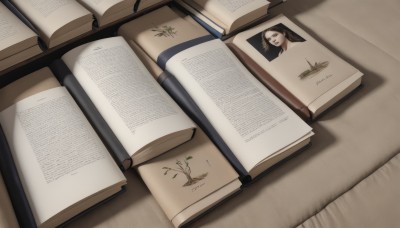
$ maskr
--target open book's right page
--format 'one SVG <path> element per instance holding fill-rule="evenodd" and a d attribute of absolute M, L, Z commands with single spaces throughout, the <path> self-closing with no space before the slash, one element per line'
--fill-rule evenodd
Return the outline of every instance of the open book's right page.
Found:
<path fill-rule="evenodd" d="M 314 118 L 348 93 L 358 86 L 361 82 L 362 73 L 352 66 L 334 54 L 282 14 L 254 28 L 238 34 L 232 42 L 249 56 L 259 65 L 309 108 Z"/>

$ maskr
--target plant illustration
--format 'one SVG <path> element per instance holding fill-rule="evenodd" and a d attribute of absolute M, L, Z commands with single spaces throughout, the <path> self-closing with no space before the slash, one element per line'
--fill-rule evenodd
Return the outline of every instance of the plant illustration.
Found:
<path fill-rule="evenodd" d="M 170 26 L 164 25 L 161 28 L 157 26 L 150 31 L 156 32 L 158 33 L 153 36 L 161 37 L 163 36 L 166 37 L 171 37 L 173 38 L 177 33 L 178 32 L 174 30 L 176 29 Z"/>
<path fill-rule="evenodd" d="M 303 79 L 309 76 L 317 73 L 321 71 L 326 68 L 329 64 L 329 62 L 328 61 L 320 62 L 316 62 L 313 64 L 309 62 L 306 58 L 306 60 L 309 66 L 309 69 L 306 70 L 299 75 L 299 78 L 302 79 Z"/>
<path fill-rule="evenodd" d="M 183 161 L 179 160 L 176 161 L 176 168 L 164 167 L 161 169 L 165 170 L 164 175 L 166 175 L 170 172 L 176 173 L 172 176 L 172 179 L 175 179 L 179 174 L 183 174 L 186 177 L 187 181 L 183 186 L 183 187 L 188 186 L 190 186 L 205 178 L 208 174 L 209 173 L 204 173 L 196 177 L 192 177 L 191 174 L 191 168 L 189 164 L 189 160 L 190 160 L 194 157 L 190 156 L 187 156 Z"/>

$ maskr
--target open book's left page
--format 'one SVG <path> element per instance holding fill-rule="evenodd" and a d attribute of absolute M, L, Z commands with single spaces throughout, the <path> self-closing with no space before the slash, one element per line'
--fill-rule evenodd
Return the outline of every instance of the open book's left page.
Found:
<path fill-rule="evenodd" d="M 62 58 L 77 80 L 126 150 L 132 158 L 134 166 L 160 154 L 188 140 L 192 137 L 195 126 L 191 120 L 158 84 L 151 75 L 137 56 L 122 37 L 114 37 L 95 41 L 78 47 L 65 54 Z"/>
<path fill-rule="evenodd" d="M 31 21 L 38 30 L 42 39 L 43 39 L 48 48 L 50 48 L 60 44 L 76 37 L 90 31 L 92 28 L 92 14 L 75 0 L 41 0 L 43 1 L 35 0 L 12 0 L 11 2 Z"/>
<path fill-rule="evenodd" d="M 120 191 L 122 186 L 126 184 L 126 179 L 93 129 L 71 96 L 65 88 L 57 85 L 56 80 L 48 68 L 44 68 L 12 83 L 11 87 L 2 88 L 2 94 L 12 94 L 11 89 L 20 88 L 29 85 L 25 79 L 38 85 L 36 89 L 44 91 L 35 92 L 35 88 L 29 90 L 32 94 L 27 97 L 8 97 L 14 104 L 1 111 L 0 116 L 0 121 L 16 166 L 22 185 L 37 225 L 41 227 L 50 227 L 57 226 L 88 208 Z M 43 82 L 49 84 L 50 89 L 42 90 L 47 86 L 39 85 Z"/>
<path fill-rule="evenodd" d="M 19 62 L 21 62 L 29 58 L 42 52 L 38 44 L 38 36 L 27 26 L 14 15 L 4 4 L 0 2 L 0 71 L 5 69 Z M 35 52 L 31 54 L 30 53 L 26 53 L 14 61 L 10 61 L 11 58 L 17 54 L 26 52 L 29 48 L 34 48 Z"/>

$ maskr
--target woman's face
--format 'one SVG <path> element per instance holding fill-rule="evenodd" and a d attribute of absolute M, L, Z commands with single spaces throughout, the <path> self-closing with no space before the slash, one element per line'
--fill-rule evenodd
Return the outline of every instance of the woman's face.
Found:
<path fill-rule="evenodd" d="M 284 34 L 276 31 L 267 31 L 265 34 L 265 39 L 271 44 L 275 46 L 279 47 L 285 42 L 286 38 Z"/>

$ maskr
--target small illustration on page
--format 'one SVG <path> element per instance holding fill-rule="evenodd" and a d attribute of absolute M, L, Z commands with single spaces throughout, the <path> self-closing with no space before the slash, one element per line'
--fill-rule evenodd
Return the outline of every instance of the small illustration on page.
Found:
<path fill-rule="evenodd" d="M 167 175 L 169 171 L 175 174 L 171 178 L 174 179 L 180 174 L 182 174 L 186 177 L 187 181 L 182 187 L 190 186 L 205 178 L 208 174 L 208 172 L 202 174 L 196 177 L 192 177 L 191 174 L 192 171 L 188 161 L 194 158 L 191 156 L 187 156 L 183 161 L 179 160 L 176 161 L 176 166 L 173 168 L 168 167 L 164 167 L 161 169 L 165 170 L 164 175 Z"/>
<path fill-rule="evenodd" d="M 177 31 L 173 27 L 166 25 L 161 26 L 161 28 L 158 26 L 157 26 L 150 31 L 156 32 L 158 33 L 153 36 L 162 37 L 169 37 L 174 38 L 174 34 L 175 36 L 177 33 Z"/>
<path fill-rule="evenodd" d="M 316 74 L 320 72 L 324 69 L 329 65 L 329 61 L 317 62 L 316 61 L 313 65 L 309 60 L 306 59 L 307 64 L 308 62 L 309 67 L 310 68 L 301 73 L 298 77 L 301 79 L 303 79 L 309 76 Z"/>

